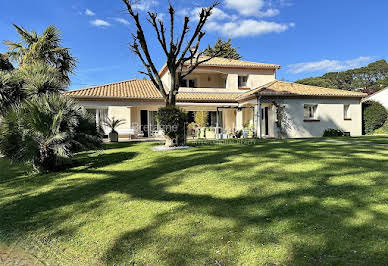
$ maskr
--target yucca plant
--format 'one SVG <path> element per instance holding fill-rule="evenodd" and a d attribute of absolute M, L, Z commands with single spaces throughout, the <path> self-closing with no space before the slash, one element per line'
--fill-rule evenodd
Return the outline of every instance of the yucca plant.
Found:
<path fill-rule="evenodd" d="M 111 130 L 111 132 L 109 134 L 109 138 L 111 142 L 117 142 L 118 140 L 118 134 L 116 130 L 116 128 L 120 126 L 121 125 L 125 124 L 125 121 L 127 120 L 121 119 L 116 119 L 113 117 L 111 118 L 107 117 L 104 122 L 104 125 L 110 128 Z"/>
<path fill-rule="evenodd" d="M 37 171 L 46 170 L 55 170 L 60 169 L 69 163 L 72 156 L 72 148 L 76 143 L 77 128 L 79 124 L 80 118 L 85 117 L 86 113 L 85 109 L 67 97 L 56 94 L 49 93 L 38 96 L 31 97 L 10 109 L 3 118 L 0 128 L 0 152 L 13 162 L 30 162 Z"/>
<path fill-rule="evenodd" d="M 8 108 L 21 100 L 25 98 L 25 94 L 22 88 L 22 81 L 18 75 L 16 75 L 15 71 L 0 71 L 0 116 L 5 114 Z"/>

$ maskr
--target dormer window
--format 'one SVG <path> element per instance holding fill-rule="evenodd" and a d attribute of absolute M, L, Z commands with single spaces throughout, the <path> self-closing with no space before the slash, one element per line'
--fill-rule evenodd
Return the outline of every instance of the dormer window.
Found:
<path fill-rule="evenodd" d="M 180 86 L 180 87 L 189 88 L 194 88 L 196 87 L 196 83 L 195 79 L 185 79 L 181 81 Z"/>
<path fill-rule="evenodd" d="M 238 87 L 241 88 L 246 88 L 247 86 L 247 84 L 248 76 L 238 76 Z"/>

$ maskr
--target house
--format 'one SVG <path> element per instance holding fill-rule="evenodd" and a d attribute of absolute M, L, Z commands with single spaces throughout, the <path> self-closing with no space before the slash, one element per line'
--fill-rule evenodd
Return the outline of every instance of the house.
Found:
<path fill-rule="evenodd" d="M 209 111 L 208 126 L 213 127 L 218 137 L 226 137 L 239 130 L 248 129 L 257 137 L 277 137 L 281 135 L 292 138 L 307 137 L 320 137 L 326 128 L 335 128 L 343 130 L 353 136 L 358 136 L 362 134 L 362 121 L 361 100 L 366 94 L 358 92 L 339 90 L 304 85 L 276 80 L 276 73 L 280 65 L 219 58 L 214 58 L 200 66 L 183 81 L 177 97 L 177 105 L 188 112 L 191 120 L 195 111 Z M 102 125 L 103 119 L 108 116 L 126 120 L 125 124 L 119 127 L 118 131 L 121 136 L 141 134 L 145 136 L 154 136 L 160 133 L 155 117 L 156 111 L 164 105 L 164 100 L 151 81 L 136 79 L 69 91 L 65 94 L 73 98 L 86 107 L 91 113 L 95 114 L 97 123 Z M 160 71 L 163 84 L 168 88 L 171 77 L 165 65 Z"/>
<path fill-rule="evenodd" d="M 375 101 L 380 103 L 381 104 L 388 110 L 388 87 L 386 87 L 374 93 L 363 99 L 363 102 L 368 101 Z"/>

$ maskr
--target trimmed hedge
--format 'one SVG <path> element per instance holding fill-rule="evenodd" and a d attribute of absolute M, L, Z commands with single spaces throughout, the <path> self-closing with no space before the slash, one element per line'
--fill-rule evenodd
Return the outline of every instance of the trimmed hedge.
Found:
<path fill-rule="evenodd" d="M 183 146 L 186 142 L 187 128 L 188 118 L 187 113 L 178 108 L 174 107 L 164 107 L 159 109 L 157 113 L 156 118 L 164 133 L 167 138 L 166 145 L 169 146 Z"/>
<path fill-rule="evenodd" d="M 331 137 L 344 136 L 344 132 L 338 129 L 330 128 L 327 129 L 326 128 L 323 134 L 323 137 Z"/>
<path fill-rule="evenodd" d="M 364 133 L 368 134 L 372 134 L 375 130 L 383 126 L 384 124 L 387 120 L 387 115 L 388 117 L 387 111 L 384 106 L 377 102 L 373 101 L 368 101 L 363 104 L 363 117 Z"/>

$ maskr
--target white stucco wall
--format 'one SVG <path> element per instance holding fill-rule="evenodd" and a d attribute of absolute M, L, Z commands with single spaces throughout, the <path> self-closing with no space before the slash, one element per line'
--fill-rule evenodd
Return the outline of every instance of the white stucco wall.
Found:
<path fill-rule="evenodd" d="M 248 76 L 247 85 L 246 87 L 251 89 L 256 88 L 263 85 L 275 80 L 276 76 L 276 71 L 272 69 L 243 69 L 221 68 L 217 68 L 215 67 L 207 72 L 203 69 L 199 69 L 186 77 L 186 79 L 196 79 L 198 88 L 193 89 L 181 88 L 180 91 L 189 91 L 191 92 L 196 91 L 201 92 L 205 91 L 201 88 L 208 88 L 207 92 L 215 92 L 212 88 L 216 88 L 220 91 L 237 92 L 242 92 L 238 87 L 238 75 L 244 75 Z M 162 76 L 162 83 L 169 89 L 171 76 L 168 71 Z M 226 88 L 224 88 L 224 82 L 226 76 Z"/>
<path fill-rule="evenodd" d="M 360 100 L 356 99 L 322 99 L 294 98 L 284 99 L 282 105 L 285 105 L 285 112 L 288 123 L 285 126 L 288 137 L 292 138 L 311 137 L 321 137 L 325 129 L 330 128 L 334 128 L 342 130 L 346 132 L 350 132 L 351 136 L 358 136 L 362 135 L 362 109 Z M 317 119 L 320 121 L 308 122 L 304 121 L 304 104 L 317 104 Z M 350 104 L 350 116 L 351 120 L 344 120 L 344 104 Z"/>
<path fill-rule="evenodd" d="M 118 130 L 129 129 L 131 125 L 131 108 L 129 107 L 113 106 L 109 106 L 108 111 L 108 116 L 111 118 L 119 119 L 121 120 L 125 120 L 123 124 L 117 127 Z"/>
<path fill-rule="evenodd" d="M 369 101 L 367 100 L 374 101 L 381 103 L 387 110 L 388 108 L 388 88 L 385 88 L 378 92 L 365 99 L 364 101 Z"/>

